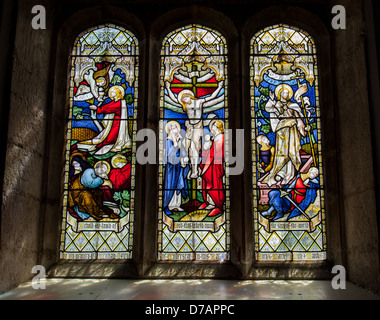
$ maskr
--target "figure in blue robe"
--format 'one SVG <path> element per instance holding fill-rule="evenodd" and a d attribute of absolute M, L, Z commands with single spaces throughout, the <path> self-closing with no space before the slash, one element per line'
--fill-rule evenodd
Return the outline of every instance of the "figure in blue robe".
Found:
<path fill-rule="evenodd" d="M 319 188 L 318 168 L 312 167 L 313 169 L 309 170 L 306 176 L 302 179 L 299 173 L 296 178 L 290 185 L 284 186 L 284 190 L 286 190 L 289 196 L 298 206 L 294 206 L 286 197 L 282 196 L 280 190 L 273 190 L 268 193 L 270 208 L 266 211 L 262 213 L 263 216 L 268 218 L 272 216 L 275 210 L 276 214 L 273 220 L 281 219 L 286 213 L 290 212 L 287 220 L 297 216 L 303 214 L 300 210 L 305 211 L 310 204 L 314 203 L 317 196 L 318 186 Z M 302 184 L 307 178 L 308 180 L 307 185 Z"/>
<path fill-rule="evenodd" d="M 166 146 L 167 155 L 167 159 L 165 167 L 164 187 L 163 200 L 163 206 L 164 210 L 167 215 L 171 215 L 173 210 L 184 211 L 180 206 L 181 202 L 181 198 L 186 198 L 188 195 L 186 175 L 188 174 L 189 168 L 187 164 L 185 167 L 181 166 L 181 153 L 185 151 L 180 147 L 181 143 L 179 141 L 176 147 L 171 139 L 167 139 Z M 186 157 L 183 153 L 182 157 Z M 177 199 L 173 199 L 174 196 Z"/>

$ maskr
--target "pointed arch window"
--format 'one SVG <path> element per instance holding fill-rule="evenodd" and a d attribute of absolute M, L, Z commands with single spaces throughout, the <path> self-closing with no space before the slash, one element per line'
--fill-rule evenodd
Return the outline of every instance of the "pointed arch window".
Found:
<path fill-rule="evenodd" d="M 138 42 L 135 36 L 129 31 L 111 24 L 105 24 L 87 30 L 77 37 L 71 54 L 70 96 L 68 112 L 64 182 L 63 213 L 61 243 L 61 257 L 65 259 L 130 259 L 132 254 L 135 175 L 135 142 L 137 111 L 136 107 L 138 90 Z"/>
<path fill-rule="evenodd" d="M 163 40 L 161 54 L 160 124 L 159 131 L 160 160 L 159 173 L 159 200 L 158 259 L 168 261 L 181 260 L 224 261 L 229 259 L 229 188 L 228 170 L 224 158 L 224 147 L 228 142 L 227 65 L 227 45 L 223 36 L 215 30 L 199 25 L 189 25 L 171 32 Z"/>
<path fill-rule="evenodd" d="M 253 177 L 253 202 L 255 245 L 256 259 L 261 260 L 322 260 L 326 258 L 326 245 L 323 168 L 322 164 L 320 111 L 317 58 L 316 46 L 311 36 L 299 28 L 279 24 L 260 31 L 251 40 L 250 74 L 251 88 L 251 113 Z"/>

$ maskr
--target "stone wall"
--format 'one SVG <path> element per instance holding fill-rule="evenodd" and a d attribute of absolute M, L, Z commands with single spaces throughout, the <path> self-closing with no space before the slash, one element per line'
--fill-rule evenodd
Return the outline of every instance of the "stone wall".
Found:
<path fill-rule="evenodd" d="M 336 95 L 337 136 L 336 138 L 339 143 L 339 156 L 338 167 L 340 179 L 340 196 L 344 250 L 344 265 L 347 269 L 347 273 L 350 280 L 374 291 L 379 290 L 379 250 L 374 182 L 375 178 L 373 168 L 371 128 L 369 105 L 369 97 L 367 77 L 370 65 L 366 59 L 366 33 L 362 2 L 353 0 L 335 1 L 346 8 L 347 20 L 346 30 L 334 30 L 334 55 Z"/>
<path fill-rule="evenodd" d="M 11 63 L 13 67 L 11 79 L 11 89 L 9 103 L 8 137 L 7 141 L 1 210 L 0 281 L 0 291 L 4 291 L 21 282 L 30 279 L 32 275 L 32 266 L 41 263 L 41 249 L 44 232 L 45 194 L 45 184 L 44 180 L 46 165 L 45 149 L 46 145 L 46 131 L 49 114 L 49 107 L 47 91 L 49 84 L 49 70 L 51 55 L 51 32 L 52 28 L 48 25 L 46 30 L 35 30 L 31 28 L 31 9 L 34 2 L 24 1 L 19 1 L 16 29 L 16 36 Z M 35 4 L 42 4 L 50 9 L 50 4 L 45 1 L 34 1 Z"/>

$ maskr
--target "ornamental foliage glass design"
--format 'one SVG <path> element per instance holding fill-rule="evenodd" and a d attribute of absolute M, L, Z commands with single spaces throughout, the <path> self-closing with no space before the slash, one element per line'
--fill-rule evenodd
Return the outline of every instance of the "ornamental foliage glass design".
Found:
<path fill-rule="evenodd" d="M 322 260 L 326 258 L 326 244 L 323 173 L 321 145 L 319 90 L 316 46 L 312 38 L 303 30 L 285 25 L 275 25 L 258 32 L 251 40 L 250 70 L 252 130 L 253 192 L 254 227 L 256 259 L 261 260 Z"/>
<path fill-rule="evenodd" d="M 228 169 L 224 156 L 224 149 L 228 142 L 227 67 L 227 45 L 222 35 L 216 31 L 200 25 L 190 25 L 171 32 L 163 41 L 161 54 L 159 150 L 160 157 L 159 176 L 159 203 L 158 260 L 202 260 L 223 261 L 229 259 L 229 190 Z"/>
<path fill-rule="evenodd" d="M 87 30 L 77 37 L 71 54 L 70 93 L 68 115 L 64 181 L 63 215 L 61 241 L 61 257 L 67 259 L 130 259 L 132 254 L 135 175 L 135 142 L 137 109 L 138 55 L 138 42 L 134 35 L 128 31 L 115 25 L 106 24 Z"/>

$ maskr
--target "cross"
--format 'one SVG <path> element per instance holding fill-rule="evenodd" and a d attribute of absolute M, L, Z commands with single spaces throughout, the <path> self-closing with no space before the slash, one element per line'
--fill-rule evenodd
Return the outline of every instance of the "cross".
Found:
<path fill-rule="evenodd" d="M 204 64 L 197 62 L 193 61 L 186 64 L 185 65 L 191 78 L 192 82 L 190 83 L 173 83 L 171 84 L 171 88 L 180 88 L 187 89 L 185 88 L 191 89 L 195 96 L 198 97 L 197 93 L 197 89 L 200 88 L 217 88 L 218 84 L 219 83 L 198 83 L 198 79 L 199 71 L 200 67 Z"/>
<path fill-rule="evenodd" d="M 186 63 L 185 65 L 191 78 L 191 83 L 171 83 L 171 88 L 180 88 L 185 89 L 185 88 L 189 89 L 193 92 L 196 97 L 198 97 L 197 93 L 197 89 L 200 88 L 216 88 L 218 87 L 218 83 L 198 83 L 198 79 L 200 67 L 204 64 L 201 63 L 196 61 L 191 61 L 193 62 Z M 192 185 L 192 189 L 191 196 L 192 199 L 196 199 L 197 183 L 197 179 L 192 179 L 191 181 Z"/>

